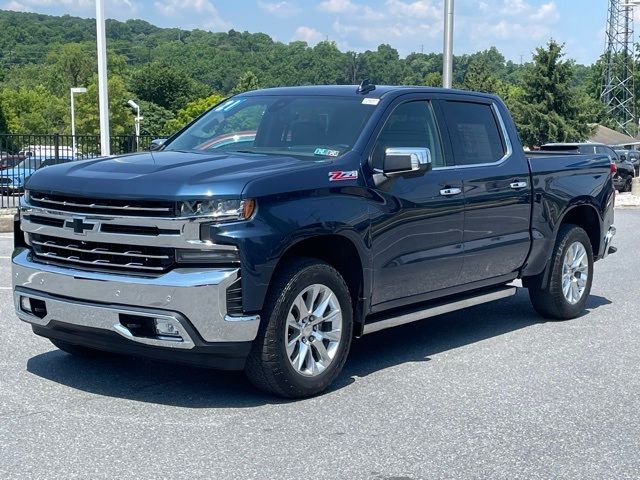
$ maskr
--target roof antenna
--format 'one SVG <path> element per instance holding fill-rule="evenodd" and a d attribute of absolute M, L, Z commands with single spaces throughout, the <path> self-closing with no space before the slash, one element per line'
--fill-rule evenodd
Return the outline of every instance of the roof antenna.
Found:
<path fill-rule="evenodd" d="M 364 78 L 358 87 L 357 91 L 355 92 L 361 94 L 365 95 L 375 90 L 376 86 L 373 84 L 371 84 L 368 78 Z"/>

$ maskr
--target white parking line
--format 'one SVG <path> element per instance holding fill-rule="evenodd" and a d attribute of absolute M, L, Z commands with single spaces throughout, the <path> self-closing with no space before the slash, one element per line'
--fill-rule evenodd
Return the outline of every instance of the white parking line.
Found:
<path fill-rule="evenodd" d="M 1 288 L 0 286 L 0 290 L 12 290 L 13 287 L 6 287 L 2 286 Z"/>
<path fill-rule="evenodd" d="M 8 256 L 0 256 L 0 259 L 9 259 L 12 257 Z"/>

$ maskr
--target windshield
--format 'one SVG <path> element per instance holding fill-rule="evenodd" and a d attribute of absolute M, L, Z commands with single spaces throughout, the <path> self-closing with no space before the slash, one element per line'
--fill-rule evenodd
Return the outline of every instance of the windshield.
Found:
<path fill-rule="evenodd" d="M 39 158 L 29 157 L 22 161 L 14 167 L 16 170 L 21 169 L 36 169 L 40 167 L 43 160 Z"/>
<path fill-rule="evenodd" d="M 337 157 L 352 148 L 374 109 L 372 103 L 363 103 L 362 98 L 321 96 L 248 96 L 229 99 L 211 110 L 166 145 L 164 150 L 235 152 L 287 155 L 315 158 Z"/>

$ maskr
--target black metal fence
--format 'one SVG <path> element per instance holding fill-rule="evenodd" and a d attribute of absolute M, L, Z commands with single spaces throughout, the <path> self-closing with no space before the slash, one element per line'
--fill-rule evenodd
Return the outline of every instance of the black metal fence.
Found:
<path fill-rule="evenodd" d="M 74 136 L 57 134 L 36 135 L 0 134 L 0 208 L 8 208 L 17 206 L 19 197 L 23 193 L 25 183 L 29 176 L 39 169 L 47 166 L 79 160 L 95 158 L 101 155 L 100 137 L 96 135 L 78 135 Z M 141 136 L 126 135 L 124 136 L 112 136 L 110 140 L 111 154 L 116 155 L 148 150 L 153 137 L 146 135 Z"/>

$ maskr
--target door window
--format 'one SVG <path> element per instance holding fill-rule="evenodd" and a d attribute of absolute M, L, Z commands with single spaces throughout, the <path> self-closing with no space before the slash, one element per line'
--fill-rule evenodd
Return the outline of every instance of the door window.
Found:
<path fill-rule="evenodd" d="M 440 135 L 431 103 L 427 101 L 414 101 L 401 104 L 390 115 L 378 137 L 372 158 L 374 166 L 378 168 L 382 167 L 382 162 L 385 150 L 390 147 L 406 147 L 427 148 L 431 151 L 432 167 L 445 167 L 445 162 Z"/>
<path fill-rule="evenodd" d="M 444 105 L 445 113 L 452 140 L 455 159 L 458 165 L 468 165 L 494 163 L 502 159 L 507 151 L 492 105 L 478 103 L 454 101 L 446 101 Z"/>

